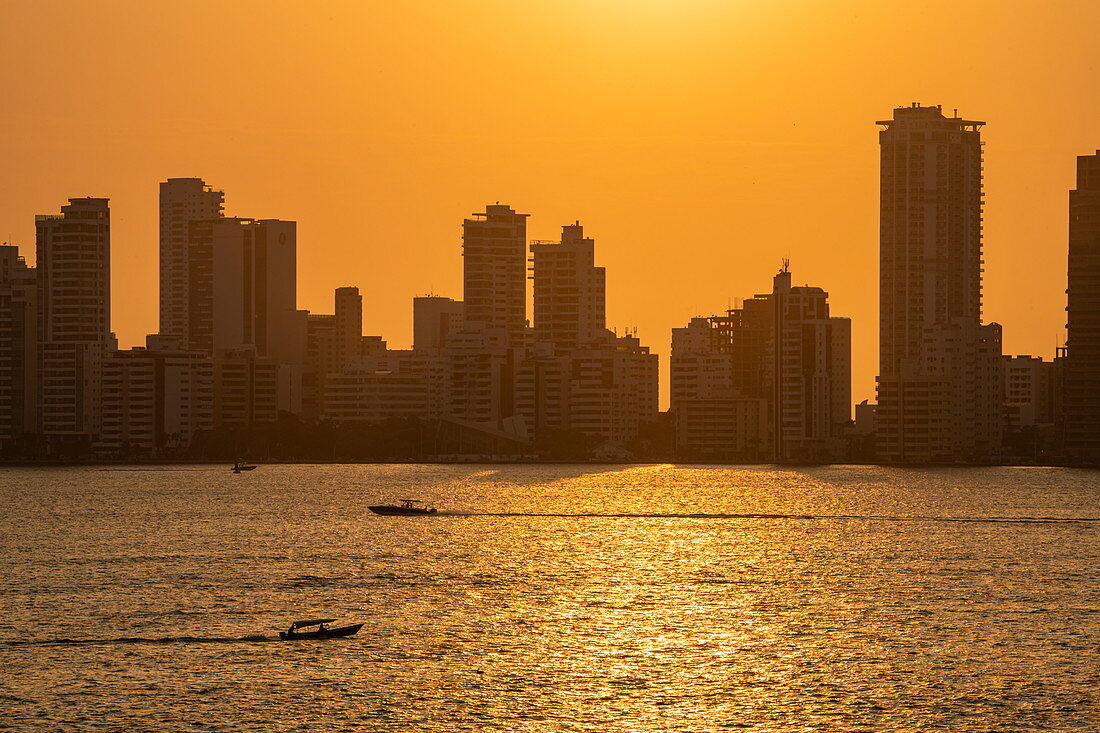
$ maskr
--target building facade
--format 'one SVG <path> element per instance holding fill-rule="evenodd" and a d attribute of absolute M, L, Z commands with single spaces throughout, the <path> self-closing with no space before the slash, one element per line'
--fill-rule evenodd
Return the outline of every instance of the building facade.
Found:
<path fill-rule="evenodd" d="M 0 449 L 13 445 L 24 436 L 37 432 L 37 358 L 38 342 L 37 285 L 35 268 L 28 267 L 15 245 L 0 245 Z"/>
<path fill-rule="evenodd" d="M 826 291 L 812 286 L 793 286 L 787 265 L 773 278 L 773 292 L 754 296 L 721 316 L 693 318 L 685 328 L 673 329 L 670 406 L 676 423 L 677 451 L 684 458 L 758 460 L 826 460 L 842 456 L 845 449 L 843 434 L 851 418 L 851 321 L 830 315 Z"/>
<path fill-rule="evenodd" d="M 1071 460 L 1093 463 L 1100 462 L 1100 150 L 1095 155 L 1078 156 L 1076 188 L 1069 193 L 1069 240 L 1067 306 L 1067 336 L 1064 366 L 1064 422 L 1063 445 L 1065 453 Z"/>
<path fill-rule="evenodd" d="M 894 109 L 893 119 L 879 121 L 880 163 L 880 353 L 876 446 L 879 459 L 891 462 L 926 462 L 989 459 L 999 451 L 1001 427 L 1000 354 L 989 349 L 1001 340 L 981 324 L 982 288 L 982 144 L 980 133 L 983 122 L 944 116 L 942 108 L 916 105 Z M 978 387 L 980 400 L 971 394 Z"/>
<path fill-rule="evenodd" d="M 112 352 L 104 363 L 102 427 L 94 448 L 101 454 L 123 457 L 169 457 L 180 454 L 190 446 L 195 432 L 212 430 L 214 426 L 213 360 L 205 354 L 183 350 L 177 337 L 149 336 L 146 347 Z"/>
<path fill-rule="evenodd" d="M 413 301 L 413 349 L 420 352 L 437 353 L 443 348 L 450 335 L 462 331 L 464 323 L 464 302 L 446 297 L 430 295 L 415 297 Z"/>
<path fill-rule="evenodd" d="M 163 335 L 187 340 L 189 336 L 190 289 L 189 264 L 189 225 L 192 220 L 209 220 L 223 217 L 224 193 L 213 189 L 200 178 L 171 178 L 160 183 L 159 209 L 160 237 L 160 309 L 159 332 Z"/>
<path fill-rule="evenodd" d="M 563 227 L 560 242 L 533 242 L 531 246 L 532 264 L 534 339 L 541 343 L 551 343 L 564 352 L 601 339 L 606 328 L 605 305 L 605 269 L 594 265 L 594 240 L 584 237 L 582 226 L 577 222 Z"/>
<path fill-rule="evenodd" d="M 528 215 L 515 212 L 509 205 L 494 204 L 486 206 L 486 211 L 463 221 L 463 251 L 464 317 L 467 326 L 476 329 L 499 329 L 503 331 L 505 345 L 514 348 L 523 347 L 526 327 L 526 220 Z"/>
<path fill-rule="evenodd" d="M 110 214 L 108 198 L 71 198 L 58 215 L 36 215 L 36 261 L 38 316 L 38 430 L 52 442 L 86 446 L 100 430 L 103 361 L 115 345 L 110 330 Z"/>

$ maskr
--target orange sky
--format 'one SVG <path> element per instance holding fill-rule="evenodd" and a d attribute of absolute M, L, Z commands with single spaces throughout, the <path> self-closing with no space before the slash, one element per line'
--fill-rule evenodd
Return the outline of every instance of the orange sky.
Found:
<path fill-rule="evenodd" d="M 964 117 L 986 120 L 985 318 L 1003 323 L 1006 352 L 1050 356 L 1063 333 L 1067 190 L 1073 186 L 1075 156 L 1100 149 L 1100 86 L 1094 50 L 1100 3 L 1067 1 L 631 0 L 324 2 L 50 2 L 0 0 L 0 238 L 20 245 L 33 260 L 33 214 L 55 212 L 68 196 L 109 196 L 113 221 L 113 324 L 123 346 L 138 344 L 157 327 L 157 182 L 171 176 L 200 176 L 227 193 L 227 214 L 298 220 L 299 307 L 331 313 L 333 287 L 356 284 L 364 294 L 366 330 L 401 348 L 411 343 L 411 297 L 431 291 L 461 298 L 460 219 L 499 199 L 531 214 L 529 237 L 549 240 L 577 218 L 597 241 L 597 262 L 608 267 L 608 326 L 637 326 L 643 342 L 666 356 L 672 327 L 725 308 L 731 299 L 766 291 L 782 257 L 791 257 L 795 282 L 829 290 L 834 314 L 853 317 L 853 397 L 871 397 L 877 365 L 877 120 L 913 101 L 959 109 Z"/>

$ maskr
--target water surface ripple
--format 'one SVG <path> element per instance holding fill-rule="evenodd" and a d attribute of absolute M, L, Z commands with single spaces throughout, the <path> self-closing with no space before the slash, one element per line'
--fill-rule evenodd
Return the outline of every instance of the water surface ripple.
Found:
<path fill-rule="evenodd" d="M 1094 731 L 1100 729 L 1100 473 L 1073 469 L 1005 468 L 917 470 L 846 466 L 817 467 L 324 465 L 268 466 L 237 476 L 220 466 L 4 469 L 0 475 L 0 661 L 6 674 L 0 690 L 0 730 L 419 731 Z M 276 642 L 291 619 L 327 615 L 365 624 L 358 636 L 324 642 Z M 435 517 L 376 517 L 365 506 L 413 495 L 441 508 Z"/>

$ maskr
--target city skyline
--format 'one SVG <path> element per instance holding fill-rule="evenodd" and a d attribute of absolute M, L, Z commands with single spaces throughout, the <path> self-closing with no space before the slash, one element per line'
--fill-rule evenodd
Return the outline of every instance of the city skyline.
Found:
<path fill-rule="evenodd" d="M 230 212 L 300 221 L 300 307 L 323 312 L 334 284 L 327 270 L 337 260 L 362 291 L 369 330 L 407 346 L 412 319 L 407 297 L 429 291 L 457 297 L 460 280 L 454 252 L 457 220 L 479 202 L 504 201 L 531 213 L 530 239 L 553 239 L 560 224 L 580 219 L 601 244 L 602 263 L 617 275 L 608 281 L 608 324 L 636 326 L 667 366 L 668 330 L 752 291 L 787 256 L 806 281 L 826 284 L 837 311 L 853 315 L 853 395 L 873 398 L 878 327 L 866 317 L 878 299 L 859 283 L 874 279 L 877 241 L 874 121 L 892 107 L 920 101 L 986 120 L 986 320 L 1005 324 L 1005 352 L 1050 357 L 1064 330 L 1065 191 L 1073 187 L 1073 156 L 1095 151 L 1096 101 L 1092 98 L 1084 33 L 1096 8 L 1039 16 L 981 2 L 951 10 L 952 24 L 938 23 L 935 3 L 917 11 L 838 2 L 827 9 L 808 4 L 690 3 L 675 14 L 649 5 L 624 21 L 603 2 L 541 8 L 523 24 L 523 53 L 514 40 L 466 54 L 472 17 L 497 38 L 519 11 L 492 2 L 459 9 L 392 8 L 365 10 L 336 5 L 307 24 L 285 7 L 256 17 L 243 7 L 218 10 L 200 2 L 184 17 L 160 8 L 132 10 L 133 20 L 119 19 L 118 7 L 70 5 L 72 25 L 99 31 L 76 35 L 63 23 L 32 45 L 23 29 L 46 23 L 34 7 L 11 9 L 3 26 L 5 67 L 22 69 L 0 137 L 9 174 L 21 182 L 0 205 L 3 238 L 26 247 L 34 233 L 20 212 L 51 210 L 68 195 L 111 195 L 115 212 L 115 330 L 126 346 L 157 330 L 155 182 L 169 175 L 202 176 L 228 192 Z M 933 31 L 946 47 L 967 47 L 981 73 L 876 31 L 900 25 Z M 177 65 L 183 47 L 154 48 L 134 34 L 139 24 L 154 29 L 171 25 L 204 37 L 203 53 Z M 242 55 L 266 56 L 228 31 L 246 20 L 258 33 L 297 39 L 273 69 Z M 440 55 L 421 62 L 404 50 L 415 28 Z M 49 54 L 63 46 L 90 60 L 86 66 L 57 65 Z M 91 93 L 78 82 L 96 67 L 117 70 Z M 664 35 L 634 48 L 624 35 L 658 27 Z M 502 93 L 499 103 L 482 105 L 486 78 Z M 663 311 L 638 289 L 664 286 Z M 1023 46 L 1029 54 L 1026 74 L 1008 62 Z M 577 39 L 570 54 L 551 54 L 563 36 Z M 371 36 L 367 46 L 349 43 L 358 31 Z M 376 20 L 391 30 L 386 38 L 372 31 Z M 129 63 L 135 47 L 144 51 L 141 65 Z M 63 88 L 66 94 L 37 95 L 32 90 Z M 1057 43 L 1034 37 L 1036 27 Z"/>

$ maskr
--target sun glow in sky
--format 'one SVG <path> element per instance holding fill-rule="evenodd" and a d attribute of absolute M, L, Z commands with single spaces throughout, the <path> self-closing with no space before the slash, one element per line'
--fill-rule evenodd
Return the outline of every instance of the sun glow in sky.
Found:
<path fill-rule="evenodd" d="M 828 289 L 834 314 L 853 317 L 854 397 L 871 397 L 877 365 L 877 120 L 914 101 L 958 109 L 963 116 L 986 121 L 985 319 L 1003 323 L 1006 352 L 1050 356 L 1063 333 L 1067 191 L 1073 184 L 1075 156 L 1100 149 L 1100 96 L 1094 44 L 1100 6 L 1091 2 L 894 2 L 775 0 L 662 2 L 621 0 L 417 2 L 16 2 L 0 0 L 0 172 L 0 234 L 33 258 L 33 214 L 55 212 L 68 196 L 110 196 L 113 220 L 113 322 L 122 346 L 137 344 L 157 328 L 157 182 L 171 176 L 200 176 L 226 192 L 227 214 L 299 221 L 299 304 L 316 312 L 331 312 L 333 287 L 356 284 L 364 294 L 366 330 L 401 348 L 411 342 L 411 297 L 429 291 L 461 298 L 460 219 L 497 200 L 530 213 L 529 237 L 549 240 L 577 218 L 596 240 L 598 264 L 608 267 L 608 325 L 638 327 L 642 342 L 667 355 L 671 328 L 768 289 L 782 257 L 791 257 L 795 281 Z"/>

